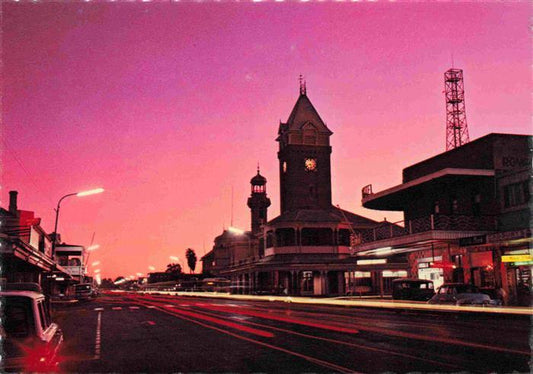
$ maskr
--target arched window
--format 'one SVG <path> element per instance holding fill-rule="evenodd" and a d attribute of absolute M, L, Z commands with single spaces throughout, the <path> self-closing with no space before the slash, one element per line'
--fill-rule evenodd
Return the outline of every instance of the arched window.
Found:
<path fill-rule="evenodd" d="M 303 138 L 304 136 L 303 143 L 306 145 L 316 145 L 317 143 L 317 130 L 312 127 L 308 127 L 303 130 Z"/>

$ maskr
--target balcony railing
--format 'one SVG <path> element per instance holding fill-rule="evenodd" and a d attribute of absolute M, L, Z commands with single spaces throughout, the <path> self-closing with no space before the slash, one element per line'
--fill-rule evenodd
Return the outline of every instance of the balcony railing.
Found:
<path fill-rule="evenodd" d="M 492 231 L 496 230 L 496 220 L 495 216 L 477 216 L 455 215 L 451 216 L 438 214 L 406 221 L 401 221 L 393 223 L 386 222 L 375 228 L 361 231 L 361 243 L 365 243 L 419 233 L 435 230 L 452 231 Z"/>

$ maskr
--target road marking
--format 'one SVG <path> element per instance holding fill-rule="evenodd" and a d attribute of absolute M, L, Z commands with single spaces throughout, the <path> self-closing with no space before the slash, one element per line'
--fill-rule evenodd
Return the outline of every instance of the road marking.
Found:
<path fill-rule="evenodd" d="M 147 321 L 148 324 L 153 326 L 153 325 L 157 324 L 155 322 L 151 321 Z"/>
<path fill-rule="evenodd" d="M 151 305 L 149 306 L 147 306 L 147 308 L 152 309 L 157 308 L 155 306 Z"/>
<path fill-rule="evenodd" d="M 101 349 L 101 318 L 102 312 L 100 311 L 99 310 L 98 314 L 96 331 L 95 344 L 95 353 L 93 359 L 97 360 L 100 359 Z"/>
<path fill-rule="evenodd" d="M 102 311 L 105 309 L 101 307 L 98 308 L 94 308 L 94 311 Z"/>
<path fill-rule="evenodd" d="M 113 307 L 112 310 L 122 310 L 122 307 Z"/>
<path fill-rule="evenodd" d="M 136 310 L 140 308 L 137 306 L 130 306 L 129 309 L 132 310 Z"/>
<path fill-rule="evenodd" d="M 173 304 L 168 304 L 163 307 L 170 308 L 176 307 L 177 306 Z"/>

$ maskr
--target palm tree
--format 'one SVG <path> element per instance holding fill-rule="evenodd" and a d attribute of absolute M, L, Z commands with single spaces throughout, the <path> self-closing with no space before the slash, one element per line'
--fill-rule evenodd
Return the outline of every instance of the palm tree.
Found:
<path fill-rule="evenodd" d="M 189 268 L 190 268 L 191 273 L 193 273 L 195 269 L 197 260 L 197 257 L 193 249 L 189 248 L 188 248 L 185 255 L 187 259 L 187 263 Z"/>

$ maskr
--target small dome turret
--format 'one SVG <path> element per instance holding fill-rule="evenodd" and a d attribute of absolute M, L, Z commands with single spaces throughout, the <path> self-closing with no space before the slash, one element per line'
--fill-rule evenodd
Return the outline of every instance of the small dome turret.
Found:
<path fill-rule="evenodd" d="M 262 186 L 266 184 L 267 182 L 266 178 L 261 175 L 259 169 L 258 169 L 257 173 L 250 181 L 251 184 L 255 186 Z"/>

